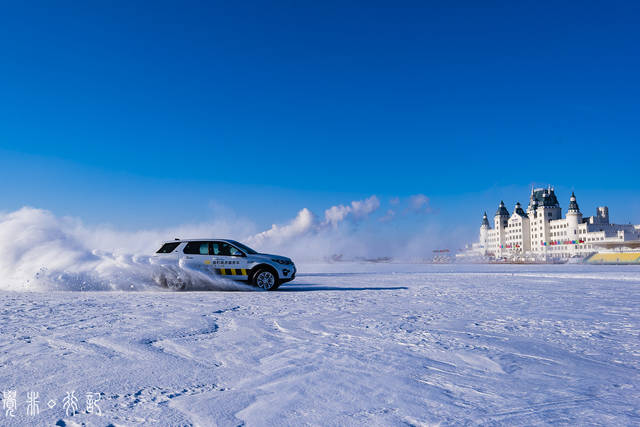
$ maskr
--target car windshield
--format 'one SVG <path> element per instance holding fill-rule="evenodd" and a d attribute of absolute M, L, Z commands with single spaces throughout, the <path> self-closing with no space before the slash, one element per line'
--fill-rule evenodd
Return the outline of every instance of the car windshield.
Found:
<path fill-rule="evenodd" d="M 254 255 L 259 253 L 258 252 L 243 244 L 233 240 L 228 240 L 228 241 L 236 246 L 241 249 L 245 251 L 246 253 Z"/>

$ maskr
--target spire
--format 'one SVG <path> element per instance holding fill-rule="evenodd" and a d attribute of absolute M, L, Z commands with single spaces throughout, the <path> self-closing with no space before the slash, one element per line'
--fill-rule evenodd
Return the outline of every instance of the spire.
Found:
<path fill-rule="evenodd" d="M 482 226 L 484 227 L 485 225 L 488 229 L 490 227 L 488 219 L 487 214 L 485 211 L 483 217 L 482 222 Z"/>
<path fill-rule="evenodd" d="M 579 212 L 579 206 L 578 206 L 574 192 L 572 192 L 572 194 L 570 198 L 570 201 L 568 209 L 569 212 Z"/>

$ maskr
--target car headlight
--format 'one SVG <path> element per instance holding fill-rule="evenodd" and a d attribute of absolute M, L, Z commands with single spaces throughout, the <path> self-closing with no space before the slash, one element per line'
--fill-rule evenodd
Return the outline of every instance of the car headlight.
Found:
<path fill-rule="evenodd" d="M 292 262 L 287 260 L 277 259 L 273 259 L 271 260 L 282 265 L 288 265 L 292 264 Z"/>

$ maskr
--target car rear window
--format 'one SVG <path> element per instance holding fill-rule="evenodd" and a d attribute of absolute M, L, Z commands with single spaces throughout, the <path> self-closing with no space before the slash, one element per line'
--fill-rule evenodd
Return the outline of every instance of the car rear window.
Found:
<path fill-rule="evenodd" d="M 172 242 L 170 243 L 166 243 L 155 253 L 170 253 L 174 251 L 180 243 L 181 242 Z"/>

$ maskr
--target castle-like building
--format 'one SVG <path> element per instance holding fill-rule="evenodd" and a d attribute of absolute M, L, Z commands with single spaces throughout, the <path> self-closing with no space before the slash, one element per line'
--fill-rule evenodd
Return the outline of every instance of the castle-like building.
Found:
<path fill-rule="evenodd" d="M 576 256 L 585 256 L 596 251 L 606 243 L 623 244 L 628 241 L 640 241 L 640 225 L 623 225 L 610 223 L 607 206 L 598 207 L 595 216 L 584 217 L 579 208 L 575 195 L 571 195 L 566 216 L 562 219 L 562 211 L 553 187 L 532 189 L 528 206 L 526 212 L 518 202 L 511 215 L 502 201 L 493 219 L 493 229 L 485 212 L 482 220 L 479 243 L 475 247 L 482 255 L 499 258 L 529 255 L 541 258 L 568 258 Z"/>

